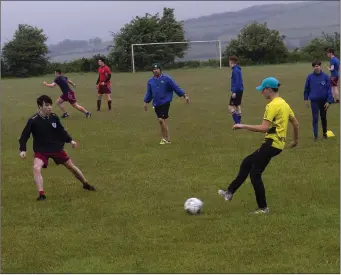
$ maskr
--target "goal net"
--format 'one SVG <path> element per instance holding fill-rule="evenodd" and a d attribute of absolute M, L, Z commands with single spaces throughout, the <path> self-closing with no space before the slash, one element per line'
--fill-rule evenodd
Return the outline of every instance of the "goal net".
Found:
<path fill-rule="evenodd" d="M 136 52 L 138 47 L 150 47 L 157 48 L 162 51 L 160 45 L 165 45 L 188 44 L 188 49 L 185 53 L 183 58 L 176 58 L 175 63 L 181 64 L 184 68 L 187 64 L 190 67 L 197 67 L 206 66 L 222 68 L 222 49 L 220 40 L 208 40 L 206 41 L 194 41 L 172 42 L 149 43 L 135 44 L 131 44 L 131 52 L 132 68 L 132 72 L 135 73 L 136 71 Z M 153 61 L 162 63 L 162 60 L 157 60 Z"/>

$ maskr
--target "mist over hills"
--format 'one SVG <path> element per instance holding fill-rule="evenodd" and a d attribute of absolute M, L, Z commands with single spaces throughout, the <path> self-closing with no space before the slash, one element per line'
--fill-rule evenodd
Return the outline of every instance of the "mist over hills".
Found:
<path fill-rule="evenodd" d="M 285 43 L 290 48 L 300 47 L 304 45 L 313 38 L 321 36 L 322 32 L 329 33 L 340 32 L 340 1 L 329 1 L 319 2 L 315 1 L 313 2 L 302 2 L 286 4 L 271 4 L 254 6 L 235 12 L 227 12 L 185 20 L 184 25 L 187 39 L 192 40 L 221 40 L 224 49 L 230 40 L 236 37 L 242 28 L 247 24 L 256 21 L 260 23 L 266 22 L 269 28 L 279 30 L 281 34 L 286 36 Z M 112 41 L 90 41 L 82 40 L 74 41 L 70 40 L 63 44 L 50 45 L 51 59 L 55 61 L 66 61 L 83 57 L 90 57 L 96 54 L 108 54 Z M 193 44 L 183 60 L 194 59 L 205 59 L 217 57 L 217 50 L 215 44 Z"/>

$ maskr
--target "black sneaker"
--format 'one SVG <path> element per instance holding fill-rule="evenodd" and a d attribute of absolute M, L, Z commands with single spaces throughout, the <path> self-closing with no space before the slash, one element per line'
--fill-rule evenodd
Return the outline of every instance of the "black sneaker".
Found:
<path fill-rule="evenodd" d="M 68 113 L 64 113 L 61 117 L 62 118 L 66 118 L 70 116 Z"/>
<path fill-rule="evenodd" d="M 327 139 L 328 137 L 326 133 L 324 133 L 323 136 L 324 139 Z"/>
<path fill-rule="evenodd" d="M 90 118 L 91 117 L 91 113 L 89 112 L 86 113 L 86 118 Z"/>
<path fill-rule="evenodd" d="M 45 195 L 41 195 L 36 199 L 39 201 L 46 200 L 46 196 Z"/>
<path fill-rule="evenodd" d="M 87 184 L 83 184 L 83 189 L 85 189 L 91 191 L 96 191 L 95 187 L 91 185 Z"/>

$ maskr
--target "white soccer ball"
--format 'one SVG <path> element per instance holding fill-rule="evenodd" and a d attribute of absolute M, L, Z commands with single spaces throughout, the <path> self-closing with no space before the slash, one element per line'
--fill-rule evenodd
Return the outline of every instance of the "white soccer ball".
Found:
<path fill-rule="evenodd" d="M 184 205 L 184 208 L 187 213 L 192 214 L 200 214 L 200 212 L 203 206 L 203 202 L 200 199 L 196 198 L 191 198 L 187 199 Z"/>

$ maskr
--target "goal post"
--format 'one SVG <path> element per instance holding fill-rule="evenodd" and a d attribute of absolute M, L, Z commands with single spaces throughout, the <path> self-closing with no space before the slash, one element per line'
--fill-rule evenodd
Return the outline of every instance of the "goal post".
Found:
<path fill-rule="evenodd" d="M 219 68 L 222 69 L 222 53 L 221 40 L 207 40 L 205 41 L 190 41 L 170 42 L 163 42 L 147 43 L 135 44 L 131 44 L 131 50 L 132 68 L 132 72 L 135 73 L 135 64 L 134 51 L 134 47 L 138 46 L 142 46 L 161 45 L 182 44 L 190 44 L 209 43 L 214 43 L 218 44 Z"/>

